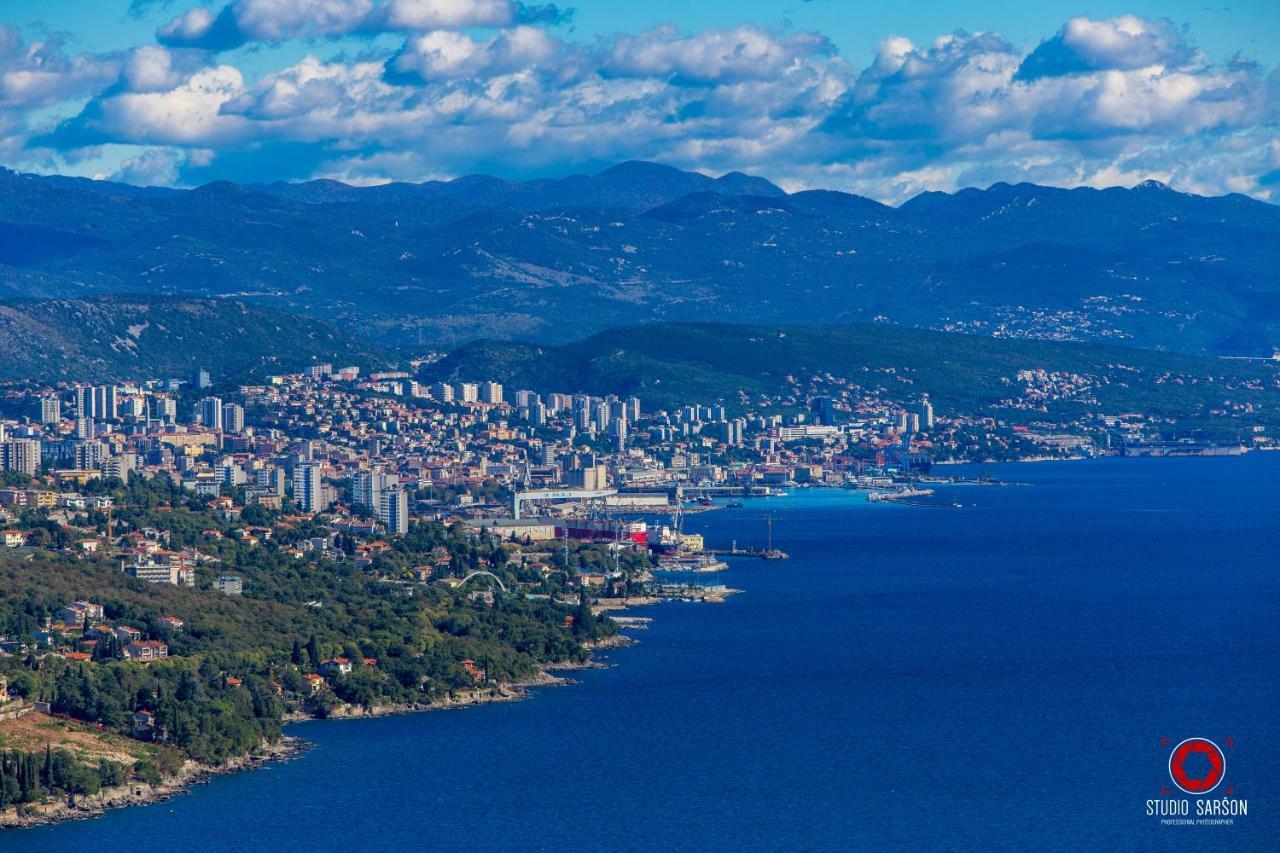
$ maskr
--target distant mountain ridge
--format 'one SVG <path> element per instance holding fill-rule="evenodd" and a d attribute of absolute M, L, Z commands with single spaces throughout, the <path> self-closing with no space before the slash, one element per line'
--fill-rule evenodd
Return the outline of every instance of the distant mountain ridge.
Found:
<path fill-rule="evenodd" d="M 417 184 L 399 183 L 361 187 L 354 187 L 335 181 L 284 182 L 250 185 L 250 189 L 278 197 L 306 203 L 352 202 L 375 200 L 440 199 L 487 206 L 511 206 L 525 211 L 561 207 L 593 207 L 624 210 L 646 210 L 676 198 L 700 192 L 728 195 L 746 194 L 772 196 L 783 196 L 785 192 L 765 179 L 734 172 L 715 178 L 654 163 L 632 161 L 617 165 L 596 175 L 576 175 L 559 179 L 513 181 L 482 175 L 465 176 L 451 181 L 431 181 Z"/>
<path fill-rule="evenodd" d="M 1069 421 L 1087 412 L 1139 412 L 1178 419 L 1184 429 L 1224 430 L 1230 439 L 1239 425 L 1213 417 L 1212 410 L 1222 406 L 1224 397 L 1252 405 L 1256 422 L 1280 425 L 1279 365 L 1271 362 L 1213 358 L 1086 343 L 1001 339 L 874 324 L 785 326 L 658 323 L 612 329 L 578 342 L 552 347 L 505 341 L 474 341 L 421 368 L 423 382 L 496 380 L 511 389 L 524 388 L 544 393 L 576 391 L 638 396 L 647 407 L 674 410 L 691 403 L 720 402 L 737 409 L 751 409 L 764 395 L 804 412 L 807 387 L 814 377 L 832 376 L 881 393 L 884 399 L 911 402 L 928 393 L 941 413 L 986 414 L 1015 423 Z M 1082 377 L 1089 404 L 1072 399 L 1047 399 L 1044 408 L 1013 408 L 1006 402 L 1018 393 L 1017 373 L 1036 370 Z"/>
<path fill-rule="evenodd" d="M 1203 198 L 1149 182 L 1130 189 L 1052 188 L 1025 183 L 920 195 L 896 208 L 854 195 L 820 189 L 790 193 L 761 178 L 735 173 L 714 178 L 653 163 L 631 162 L 595 174 L 520 182 L 484 176 L 357 188 L 332 181 L 248 185 L 219 182 L 187 191 L 0 172 L 0 296 L 68 296 L 137 292 L 250 300 L 351 325 L 361 336 L 390 343 L 445 347 L 482 337 L 565 342 L 614 326 L 673 320 L 790 323 L 878 321 L 995 336 L 1097 341 L 1201 353 L 1269 355 L 1280 341 L 1280 208 L 1239 195 Z"/>

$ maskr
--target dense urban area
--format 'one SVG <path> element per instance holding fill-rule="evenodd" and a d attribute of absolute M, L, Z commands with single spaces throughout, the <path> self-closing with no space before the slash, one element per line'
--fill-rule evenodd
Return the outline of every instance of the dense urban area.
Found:
<path fill-rule="evenodd" d="M 281 726 L 289 720 L 430 708 L 517 698 L 526 685 L 554 680 L 547 669 L 589 665 L 591 650 L 619 641 L 625 606 L 671 598 L 716 602 L 734 591 L 709 578 L 732 557 L 785 558 L 773 542 L 739 550 L 684 532 L 682 517 L 743 498 L 814 485 L 866 490 L 871 501 L 928 497 L 944 462 L 1129 454 L 1219 455 L 1273 447 L 1273 439 L 1245 405 L 1215 411 L 1236 425 L 1237 441 L 1208 442 L 1178 434 L 1176 420 L 1097 410 L 1097 377 L 1027 367 L 1005 378 L 1004 410 L 1020 413 L 1016 421 L 954 411 L 922 390 L 888 393 L 894 373 L 856 382 L 829 373 L 787 379 L 788 392 L 654 410 L 636 397 L 509 389 L 494 381 L 418 381 L 433 356 L 405 371 L 364 374 L 359 367 L 323 364 L 247 386 L 209 376 L 99 384 L 10 382 L 0 400 L 0 810 L 11 825 L 63 817 L 73 811 L 158 797 L 205 772 L 288 751 Z M 1071 423 L 1035 418 L 1054 401 L 1068 401 L 1082 412 Z"/>

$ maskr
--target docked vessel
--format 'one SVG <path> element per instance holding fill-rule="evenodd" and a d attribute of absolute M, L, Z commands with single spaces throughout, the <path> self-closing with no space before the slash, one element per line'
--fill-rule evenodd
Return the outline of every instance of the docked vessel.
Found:
<path fill-rule="evenodd" d="M 614 519 L 566 519 L 556 523 L 556 536 L 588 541 L 628 541 L 640 544 L 647 544 L 649 537 L 649 528 L 645 521 L 625 521 Z"/>

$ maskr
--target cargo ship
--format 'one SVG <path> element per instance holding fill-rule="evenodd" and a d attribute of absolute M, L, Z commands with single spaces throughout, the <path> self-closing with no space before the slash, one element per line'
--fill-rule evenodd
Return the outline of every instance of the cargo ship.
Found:
<path fill-rule="evenodd" d="M 556 523 L 555 533 L 558 538 L 566 537 L 586 541 L 628 541 L 638 544 L 647 544 L 649 537 L 648 525 L 643 521 L 627 521 L 604 519 L 565 519 Z"/>

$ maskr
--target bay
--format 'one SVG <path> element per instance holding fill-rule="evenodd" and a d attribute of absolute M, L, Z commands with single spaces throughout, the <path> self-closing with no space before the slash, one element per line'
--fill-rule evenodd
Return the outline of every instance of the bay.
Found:
<path fill-rule="evenodd" d="M 1218 459 L 1143 459 L 985 466 L 984 471 L 1028 486 L 963 486 L 940 489 L 936 507 L 871 504 L 849 491 L 807 490 L 692 516 L 688 525 L 716 544 L 764 544 L 766 512 L 775 517 L 775 543 L 793 555 L 788 561 L 737 560 L 723 579 L 744 592 L 719 605 L 667 604 L 636 611 L 655 620 L 636 645 L 609 653 L 609 668 L 574 674 L 580 685 L 537 690 L 527 702 L 381 719 L 301 724 L 290 729 L 315 745 L 296 760 L 217 779 L 165 804 L 116 811 L 96 819 L 0 834 L 0 850 L 80 849 L 337 851 L 377 849 L 628 850 L 871 850 L 1280 849 L 1280 754 L 1275 731 L 1280 700 L 1280 454 Z M 1230 826 L 1164 826 L 1145 809 L 1169 784 L 1167 743 L 1196 735 L 1230 743 L 1226 784 L 1250 809 Z"/>

